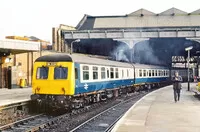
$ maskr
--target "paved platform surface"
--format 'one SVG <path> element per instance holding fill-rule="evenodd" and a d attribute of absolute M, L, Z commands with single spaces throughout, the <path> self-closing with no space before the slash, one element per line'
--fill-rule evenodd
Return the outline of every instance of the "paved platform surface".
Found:
<path fill-rule="evenodd" d="M 30 100 L 30 95 L 32 94 L 32 90 L 29 86 L 28 88 L 24 88 L 8 89 L 4 89 L 6 88 L 0 89 L 0 106 L 8 105 L 10 104 L 17 103 Z"/>
<path fill-rule="evenodd" d="M 119 120 L 113 129 L 112 132 L 200 132 L 200 100 L 195 96 L 191 89 L 191 92 L 187 91 L 187 84 L 183 83 L 183 88 L 181 92 L 181 97 L 179 102 L 175 103 L 173 99 L 173 91 L 172 86 L 168 86 L 164 88 L 160 89 L 149 94 L 144 97 L 129 109 L 125 115 Z M 191 83 L 191 88 L 195 88 L 196 84 L 197 83 L 193 83 L 192 85 Z"/>

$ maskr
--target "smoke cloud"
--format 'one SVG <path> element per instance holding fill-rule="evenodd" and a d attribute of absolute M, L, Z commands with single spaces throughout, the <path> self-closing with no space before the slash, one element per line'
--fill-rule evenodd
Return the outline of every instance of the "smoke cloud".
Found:
<path fill-rule="evenodd" d="M 159 59 L 158 56 L 155 55 L 155 48 L 154 50 L 152 46 L 151 46 L 149 41 L 147 40 L 148 41 L 143 41 L 136 44 L 133 48 L 134 54 L 133 58 L 134 62 L 144 64 L 149 64 L 162 65 L 166 63 L 164 61 Z"/>
<path fill-rule="evenodd" d="M 130 62 L 130 58 L 128 57 L 131 56 L 127 54 L 129 54 L 129 51 L 130 49 L 128 45 L 122 42 L 118 41 L 116 41 L 116 47 L 112 50 L 110 54 L 115 60 L 120 61 Z"/>

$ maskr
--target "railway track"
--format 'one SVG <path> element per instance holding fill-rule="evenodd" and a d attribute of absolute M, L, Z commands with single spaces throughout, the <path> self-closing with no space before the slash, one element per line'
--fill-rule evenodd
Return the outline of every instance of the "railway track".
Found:
<path fill-rule="evenodd" d="M 37 131 L 44 130 L 54 124 L 58 123 L 64 118 L 69 118 L 71 116 L 76 115 L 82 112 L 86 111 L 90 109 L 93 109 L 99 105 L 100 105 L 100 103 L 98 104 L 94 104 L 90 106 L 75 110 L 73 110 L 70 114 L 68 111 L 68 113 L 56 116 L 52 116 L 44 114 L 40 114 L 26 118 L 23 119 L 6 125 L 0 127 L 0 131 L 5 132 L 33 132 Z"/>
<path fill-rule="evenodd" d="M 23 119 L 0 127 L 0 130 L 2 130 L 2 132 L 32 132 L 36 131 L 40 132 L 41 130 L 42 132 L 49 131 L 47 132 L 56 131 L 66 131 L 77 132 L 82 131 L 80 132 L 95 131 L 110 131 L 114 125 L 129 108 L 138 100 L 142 97 L 148 93 L 146 92 L 143 92 L 139 93 L 131 93 L 130 96 L 122 96 L 116 99 L 112 99 L 102 102 L 92 104 L 83 108 L 72 110 L 74 111 L 70 112 L 61 115 L 55 116 L 51 116 L 43 114 L 41 114 Z"/>
<path fill-rule="evenodd" d="M 120 103 L 115 105 L 115 106 L 109 108 L 95 116 L 86 121 L 69 132 L 91 132 L 95 131 L 102 132 L 107 132 L 111 131 L 116 122 L 120 119 L 127 110 L 138 100 L 142 97 L 148 93 L 144 93 L 133 97 Z"/>
<path fill-rule="evenodd" d="M 31 127 L 30 124 L 34 125 L 34 121 L 35 122 L 41 119 L 45 119 L 47 117 L 43 114 L 39 114 L 37 115 L 32 116 L 22 119 L 23 120 L 19 120 L 15 122 L 2 126 L 0 128 L 1 131 L 8 132 L 10 131 L 19 132 L 17 131 L 21 132 L 22 129 L 23 131 L 23 125 L 26 125 L 27 129 L 29 127 Z"/>
<path fill-rule="evenodd" d="M 33 108 L 34 108 L 34 104 L 30 101 L 26 101 L 22 102 L 11 104 L 0 106 L 0 127 L 7 124 L 14 122 L 15 122 L 24 118 L 26 118 L 30 116 L 31 116 L 30 113 L 34 113 Z"/>

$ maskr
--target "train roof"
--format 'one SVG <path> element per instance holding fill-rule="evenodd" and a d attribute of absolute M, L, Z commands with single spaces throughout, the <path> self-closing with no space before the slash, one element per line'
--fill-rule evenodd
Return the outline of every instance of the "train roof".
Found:
<path fill-rule="evenodd" d="M 139 64 L 131 64 L 131 63 L 115 61 L 111 60 L 97 58 L 90 56 L 87 55 L 73 54 L 72 55 L 64 53 L 57 53 L 55 54 L 51 54 L 42 56 L 36 59 L 35 62 L 75 62 L 85 64 L 102 65 L 112 66 L 125 67 L 133 67 L 133 65 L 137 68 L 137 67 L 144 68 L 164 68 L 160 66 L 149 65 Z"/>

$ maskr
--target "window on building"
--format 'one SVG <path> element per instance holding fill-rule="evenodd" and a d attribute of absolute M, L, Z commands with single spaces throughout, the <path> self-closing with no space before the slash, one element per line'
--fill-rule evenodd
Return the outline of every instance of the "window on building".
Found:
<path fill-rule="evenodd" d="M 37 73 L 36 78 L 39 79 L 47 79 L 48 77 L 48 75 L 49 67 L 38 67 L 37 69 Z"/>
<path fill-rule="evenodd" d="M 55 67 L 54 70 L 54 79 L 67 79 L 68 72 L 68 68 L 60 66 L 61 67 Z"/>
<path fill-rule="evenodd" d="M 152 75 L 151 70 L 149 70 L 149 77 L 153 76 Z"/>
<path fill-rule="evenodd" d="M 139 70 L 139 76 L 142 77 L 142 70 Z"/>
<path fill-rule="evenodd" d="M 119 73 L 118 68 L 115 68 L 115 77 L 118 78 L 119 78 Z"/>
<path fill-rule="evenodd" d="M 101 70 L 101 79 L 105 79 L 106 77 L 106 72 L 105 67 L 102 67 Z"/>
<path fill-rule="evenodd" d="M 98 67 L 94 67 L 93 65 L 93 77 L 94 81 L 96 79 L 98 79 Z"/>
<path fill-rule="evenodd" d="M 143 76 L 146 77 L 146 70 L 143 70 Z"/>
<path fill-rule="evenodd" d="M 83 66 L 83 80 L 89 80 L 89 66 Z"/>
<path fill-rule="evenodd" d="M 113 78 L 114 78 L 114 68 L 110 68 L 110 77 Z"/>

